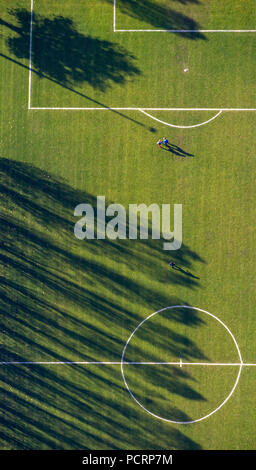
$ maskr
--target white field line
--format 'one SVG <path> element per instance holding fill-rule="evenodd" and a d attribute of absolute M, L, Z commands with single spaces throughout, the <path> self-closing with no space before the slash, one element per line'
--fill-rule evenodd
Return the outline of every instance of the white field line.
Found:
<path fill-rule="evenodd" d="M 30 27 L 30 36 L 29 55 L 29 79 L 28 104 L 28 109 L 31 109 L 31 97 L 32 79 L 32 46 L 33 36 L 32 32 L 33 22 L 33 1 L 35 0 L 31 0 L 31 8 Z"/>
<path fill-rule="evenodd" d="M 239 112 L 248 111 L 256 111 L 256 108 L 187 108 L 171 107 L 167 108 L 141 107 L 32 107 L 31 104 L 32 76 L 32 55 L 33 33 L 33 20 L 34 4 L 34 0 L 31 0 L 31 10 L 30 33 L 29 67 L 29 87 L 28 110 L 44 110 L 51 111 L 49 110 L 58 111 L 90 111 L 107 111 L 111 110 L 116 111 L 175 111 L 227 111 L 231 112 L 235 111 Z M 116 7 L 117 0 L 113 0 L 113 28 L 114 32 L 136 31 L 140 31 L 140 30 L 116 30 L 116 19 L 117 5 Z M 256 32 L 256 30 L 197 30 L 204 32 Z M 164 32 L 198 32 L 194 30 L 141 30 L 141 31 L 146 32 L 155 32 L 159 31 Z"/>
<path fill-rule="evenodd" d="M 117 33 L 126 32 L 134 32 L 157 33 L 161 32 L 168 33 L 219 33 L 255 33 L 256 31 L 252 29 L 248 30 L 231 30 L 233 29 L 227 30 L 209 30 L 205 29 L 191 30 L 178 30 L 158 29 L 115 29 L 114 32 L 119 32 Z"/>
<path fill-rule="evenodd" d="M 146 112 L 145 110 L 141 109 L 140 110 L 141 112 L 150 118 L 162 124 L 166 125 L 170 127 L 177 128 L 184 128 L 182 129 L 201 127 L 199 126 L 205 125 L 209 123 L 218 117 L 222 112 L 222 110 L 221 110 L 215 115 L 206 121 L 193 125 L 188 125 L 184 126 L 180 125 L 175 125 L 159 119 Z"/>
<path fill-rule="evenodd" d="M 113 31 L 116 32 L 116 0 L 114 0 L 113 16 Z"/>
<path fill-rule="evenodd" d="M 255 112 L 256 108 L 172 108 L 174 107 L 168 108 L 150 108 L 128 107 L 30 107 L 30 110 L 49 110 L 80 111 L 88 110 L 95 111 L 109 111 L 113 110 L 126 111 L 141 111 L 139 112 L 146 111 L 203 111 L 236 112 L 252 111 Z"/>
<path fill-rule="evenodd" d="M 110 361 L 1 361 L 0 365 L 122 365 L 158 365 L 184 366 L 232 366 L 247 367 L 256 366 L 256 363 L 247 363 L 241 362 L 231 363 L 215 362 L 185 362 L 180 359 L 178 362 L 137 362 L 123 361 L 125 362 L 118 361 L 114 362 Z"/>
<path fill-rule="evenodd" d="M 201 421 L 209 417 L 220 409 L 230 398 L 234 392 L 238 384 L 240 377 L 243 365 L 243 361 L 239 347 L 236 340 L 234 336 L 230 330 L 225 324 L 225 323 L 216 316 L 209 312 L 203 309 L 196 307 L 185 305 L 173 305 L 159 310 L 151 314 L 142 320 L 137 326 L 131 334 L 126 343 L 122 353 L 121 362 L 121 371 L 124 383 L 130 395 L 134 400 L 144 411 L 148 413 L 152 416 L 166 422 L 169 422 L 179 424 L 190 424 Z M 236 363 L 239 368 L 238 374 L 233 387 L 229 394 L 223 402 L 214 410 L 210 413 L 196 420 L 190 421 L 176 421 L 164 418 L 160 416 L 153 413 L 144 406 L 136 397 L 130 389 L 125 377 L 124 368 L 124 359 L 126 352 L 127 347 L 133 337 L 141 326 L 148 320 L 160 313 L 172 308 L 181 308 L 195 310 L 202 312 L 208 315 L 213 318 L 221 324 L 227 331 L 230 335 L 235 345 L 239 358 L 239 363 Z M 186 365 L 198 364 L 196 365 L 214 364 L 205 362 L 199 363 L 191 362 Z M 176 365 L 182 366 L 182 359 L 181 356 L 179 361 Z M 233 365 L 235 363 L 228 363 Z"/>

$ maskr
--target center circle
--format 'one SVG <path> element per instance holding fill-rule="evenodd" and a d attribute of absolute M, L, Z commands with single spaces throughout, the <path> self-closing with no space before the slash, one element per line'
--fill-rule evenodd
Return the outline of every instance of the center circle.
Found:
<path fill-rule="evenodd" d="M 175 424 L 190 424 L 199 422 L 209 417 L 219 410 L 227 402 L 234 392 L 237 386 L 243 365 L 242 356 L 235 338 L 227 326 L 216 316 L 202 309 L 185 305 L 176 305 L 164 308 L 153 313 L 140 322 L 138 326 L 134 330 L 128 339 L 123 350 L 121 360 L 121 372 L 125 386 L 131 396 L 141 408 L 152 416 L 163 421 Z M 129 386 L 125 375 L 124 368 L 125 365 L 136 365 L 137 368 L 141 365 L 152 365 L 156 367 L 165 364 L 165 365 L 172 364 L 178 367 L 179 362 L 168 363 L 160 362 L 137 362 L 125 361 L 125 357 L 128 345 L 129 345 L 132 339 L 141 327 L 149 320 L 155 316 L 168 310 L 172 310 L 174 309 L 188 309 L 188 310 L 201 312 L 211 318 L 217 321 L 219 326 L 221 325 L 229 335 L 230 341 L 234 346 L 239 358 L 239 362 L 234 364 L 233 363 L 229 364 L 198 363 L 197 366 L 201 365 L 204 367 L 217 365 L 224 366 L 238 366 L 239 368 L 233 387 L 224 400 L 214 409 L 210 412 L 199 418 L 191 420 L 191 419 L 186 420 L 170 419 L 163 417 L 159 414 L 153 412 L 145 406 L 140 401 L 131 390 Z M 180 358 L 180 368 L 184 364 Z M 152 339 L 152 347 L 153 345 L 153 337 Z M 189 365 L 193 365 L 192 361 Z"/>

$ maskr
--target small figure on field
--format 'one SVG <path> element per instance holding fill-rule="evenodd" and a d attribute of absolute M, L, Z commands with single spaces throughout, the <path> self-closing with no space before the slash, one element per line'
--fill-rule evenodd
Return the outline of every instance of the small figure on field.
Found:
<path fill-rule="evenodd" d="M 173 268 L 176 266 L 175 262 L 172 261 L 168 264 Z"/>

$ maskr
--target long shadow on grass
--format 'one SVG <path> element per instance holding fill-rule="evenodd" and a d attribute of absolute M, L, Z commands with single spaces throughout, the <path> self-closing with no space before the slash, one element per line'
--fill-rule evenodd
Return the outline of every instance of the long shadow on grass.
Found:
<path fill-rule="evenodd" d="M 6 39 L 9 52 L 17 58 L 15 59 L 0 52 L 0 56 L 34 73 L 41 79 L 47 79 L 78 95 L 87 100 L 94 106 L 109 109 L 108 106 L 76 89 L 86 83 L 90 85 L 93 89 L 97 89 L 103 92 L 114 84 L 122 85 L 140 75 L 140 71 L 136 64 L 136 58 L 125 49 L 117 44 L 91 36 L 86 36 L 79 32 L 71 19 L 61 16 L 50 18 L 43 17 L 37 14 L 33 14 L 33 33 L 31 37 L 31 13 L 25 9 L 10 10 L 10 14 L 13 19 L 13 23 L 0 19 L 0 24 L 17 34 Z M 110 109 L 114 113 L 144 127 L 142 123 L 127 116 L 119 111 Z M 24 59 L 29 61 L 29 66 L 19 61 Z M 154 128 L 148 128 L 154 133 Z"/>
<path fill-rule="evenodd" d="M 39 74 L 48 76 L 60 83 L 70 86 L 80 85 L 86 82 L 94 88 L 104 91 L 113 84 L 125 84 L 126 80 L 137 76 L 141 73 L 135 63 L 135 57 L 119 45 L 106 40 L 102 40 L 96 37 L 86 36 L 78 31 L 72 19 L 62 16 L 44 17 L 34 12 L 33 17 L 33 32 L 31 45 L 31 13 L 25 9 L 17 9 L 10 12 L 17 27 L 2 20 L 1 23 L 17 33 L 14 37 L 8 38 L 7 43 L 11 52 L 20 59 L 31 59 L 32 66 L 37 70 Z"/>
<path fill-rule="evenodd" d="M 168 143 L 166 146 L 167 147 L 162 147 L 162 149 L 170 152 L 174 154 L 175 155 L 182 157 L 194 157 L 194 155 L 185 151 L 185 150 L 178 146 L 177 145 Z"/>
<path fill-rule="evenodd" d="M 173 30 L 178 34 L 188 39 L 197 40 L 195 39 L 207 40 L 206 36 L 201 32 L 199 31 L 201 28 L 198 22 L 181 12 L 175 10 L 169 6 L 162 5 L 158 2 L 157 4 L 154 0 L 118 0 L 118 8 L 122 13 L 126 14 L 135 19 L 147 23 L 153 27 L 162 29 Z M 196 0 L 177 0 L 180 4 L 194 3 L 199 4 L 200 2 Z M 103 0 L 104 2 L 113 3 L 112 0 Z"/>
<path fill-rule="evenodd" d="M 156 421 L 154 436 L 150 431 L 152 424 L 150 416 L 141 412 L 124 387 L 119 365 L 17 365 L 13 362 L 44 361 L 114 361 L 119 362 L 126 342 L 131 333 L 147 314 L 169 305 L 187 305 L 183 299 L 175 298 L 172 293 L 175 284 L 185 285 L 189 290 L 201 287 L 198 281 L 170 271 L 161 241 L 95 240 L 79 241 L 74 236 L 74 207 L 83 201 L 96 208 L 96 198 L 84 191 L 76 190 L 49 174 L 31 165 L 11 160 L 0 159 L 1 216 L 0 225 L 0 263 L 1 267 L 0 290 L 0 318 L 1 336 L 0 361 L 13 363 L 0 366 L 1 406 L 3 412 L 1 438 L 4 446 L 15 448 L 89 448 L 140 448 L 145 449 L 172 448 L 199 449 L 200 445 L 185 437 L 180 431 L 168 427 L 168 433 L 160 421 Z M 168 354 L 190 360 L 207 359 L 196 343 L 189 338 L 189 330 L 204 326 L 196 311 L 177 308 L 172 310 L 164 325 L 159 324 L 144 330 L 143 345 L 149 350 L 153 339 L 155 359 L 166 355 L 166 334 L 168 338 Z M 159 414 L 166 415 L 166 390 L 192 402 L 206 399 L 194 389 L 193 377 L 181 369 L 169 371 L 168 378 L 160 369 L 155 376 L 148 370 L 144 375 L 144 389 L 149 391 Z M 205 262 L 195 253 L 185 246 L 172 256 L 188 267 Z M 189 420 L 191 416 L 169 402 L 168 411 L 170 419 Z M 136 360 L 153 358 L 135 343 L 132 352 Z M 187 335 L 179 329 L 185 323 Z M 134 374 L 130 379 L 136 381 Z"/>

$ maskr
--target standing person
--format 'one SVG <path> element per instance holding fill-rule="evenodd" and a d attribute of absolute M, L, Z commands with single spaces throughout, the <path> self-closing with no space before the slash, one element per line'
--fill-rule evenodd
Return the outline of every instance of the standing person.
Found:
<path fill-rule="evenodd" d="M 172 261 L 168 264 L 173 268 L 176 266 L 175 262 Z"/>
<path fill-rule="evenodd" d="M 164 138 L 162 139 L 164 144 L 167 146 L 169 142 L 168 141 L 166 137 L 162 137 Z"/>
<path fill-rule="evenodd" d="M 158 140 L 157 144 L 159 148 L 162 148 L 163 141 L 161 140 L 162 139 Z"/>

